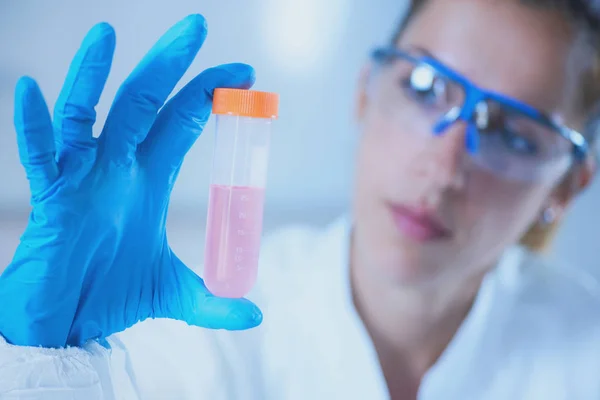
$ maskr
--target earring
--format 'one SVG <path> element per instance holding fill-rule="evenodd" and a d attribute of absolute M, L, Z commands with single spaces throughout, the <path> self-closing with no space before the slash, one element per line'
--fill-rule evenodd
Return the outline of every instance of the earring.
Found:
<path fill-rule="evenodd" d="M 548 226 L 552 224 L 556 221 L 557 216 L 556 212 L 553 207 L 548 207 L 546 208 L 545 208 L 541 215 L 540 222 L 542 226 Z"/>

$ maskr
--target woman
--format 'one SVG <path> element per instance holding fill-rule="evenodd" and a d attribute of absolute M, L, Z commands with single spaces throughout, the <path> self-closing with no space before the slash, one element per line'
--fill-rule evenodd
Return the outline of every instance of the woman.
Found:
<path fill-rule="evenodd" d="M 263 311 L 245 299 L 219 299 L 208 294 L 201 281 L 169 250 L 164 229 L 169 194 L 184 156 L 201 131 L 210 111 L 211 91 L 216 87 L 251 87 L 254 74 L 249 66 L 234 63 L 205 71 L 161 107 L 200 47 L 205 35 L 204 19 L 191 15 L 169 31 L 146 56 L 119 91 L 99 140 L 92 139 L 93 110 L 109 70 L 115 37 L 109 26 L 99 25 L 90 32 L 74 60 L 51 122 L 37 85 L 27 77 L 17 87 L 15 114 L 20 154 L 31 184 L 33 213 L 14 260 L 0 279 L 0 334 L 1 398 L 282 399 L 600 399 L 600 299 L 573 270 L 552 266 L 536 253 L 547 243 L 568 204 L 592 180 L 595 107 L 598 97 L 598 15 L 582 1 L 540 1 L 416 0 L 391 45 L 376 50 L 361 79 L 356 112 L 362 129 L 353 213 L 322 232 L 292 227 L 269 238 L 262 251 L 259 284 L 250 296 Z M 232 331 L 190 328 L 187 324 Z"/>

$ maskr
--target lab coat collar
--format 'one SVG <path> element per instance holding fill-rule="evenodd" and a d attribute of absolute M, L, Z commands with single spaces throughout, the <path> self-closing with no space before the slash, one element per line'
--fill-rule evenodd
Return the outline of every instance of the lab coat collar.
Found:
<path fill-rule="evenodd" d="M 456 368 L 461 365 L 470 365 L 468 359 L 476 359 L 479 346 L 480 332 L 488 317 L 492 313 L 493 299 L 499 291 L 512 292 L 522 281 L 522 269 L 525 261 L 533 259 L 532 254 L 523 246 L 513 246 L 504 251 L 495 267 L 487 273 L 477 294 L 473 306 L 446 349 L 424 377 L 419 390 L 419 399 L 455 398 L 463 389 L 451 382 L 463 382 L 470 377 L 459 376 L 470 372 L 468 368 Z M 389 399 L 386 382 L 372 340 L 354 306 L 350 276 L 350 245 L 353 222 L 349 216 L 344 216 L 332 225 L 327 236 L 328 240 L 323 244 L 323 250 L 331 257 L 330 262 L 340 268 L 337 272 L 338 280 L 336 299 L 340 299 L 340 306 L 344 311 L 339 320 L 339 335 L 345 335 L 348 340 L 364 344 L 356 347 L 353 362 L 347 364 L 349 369 L 356 368 L 355 375 L 361 376 L 360 383 L 355 385 L 348 381 L 348 398 L 356 398 L 357 393 L 369 393 L 371 399 Z M 503 318 L 503 315 L 496 313 L 495 318 Z M 457 363 L 457 358 L 464 362 Z M 504 311 L 511 307 L 503 307 Z M 511 296 L 506 297 L 510 302 Z"/>

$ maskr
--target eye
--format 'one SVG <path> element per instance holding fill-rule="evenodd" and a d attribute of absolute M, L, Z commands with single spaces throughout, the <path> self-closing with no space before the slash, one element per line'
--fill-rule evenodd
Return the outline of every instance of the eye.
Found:
<path fill-rule="evenodd" d="M 534 141 L 529 139 L 524 136 L 515 133 L 509 130 L 503 130 L 502 135 L 503 141 L 508 148 L 512 151 L 518 153 L 519 155 L 532 156 L 538 154 L 538 146 Z"/>
<path fill-rule="evenodd" d="M 447 105 L 448 89 L 446 80 L 442 77 L 431 67 L 427 65 L 422 64 L 414 67 L 409 76 L 402 80 L 402 84 L 403 88 L 408 96 L 423 105 L 427 106 L 436 107 Z"/>

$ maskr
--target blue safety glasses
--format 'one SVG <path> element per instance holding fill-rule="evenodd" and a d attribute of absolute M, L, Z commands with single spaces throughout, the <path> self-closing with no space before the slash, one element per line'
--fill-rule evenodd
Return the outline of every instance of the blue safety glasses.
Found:
<path fill-rule="evenodd" d="M 472 159 L 477 165 L 509 179 L 532 181 L 555 179 L 556 175 L 566 172 L 572 164 L 582 162 L 588 154 L 588 142 L 582 134 L 564 125 L 533 107 L 510 97 L 480 88 L 463 76 L 427 54 L 412 54 L 393 47 L 377 48 L 372 54 L 373 59 L 381 69 L 380 84 L 377 90 L 381 100 L 402 115 L 402 122 L 406 130 L 427 130 L 435 135 L 441 135 L 452 125 L 458 121 L 465 121 L 467 128 L 465 144 Z"/>

